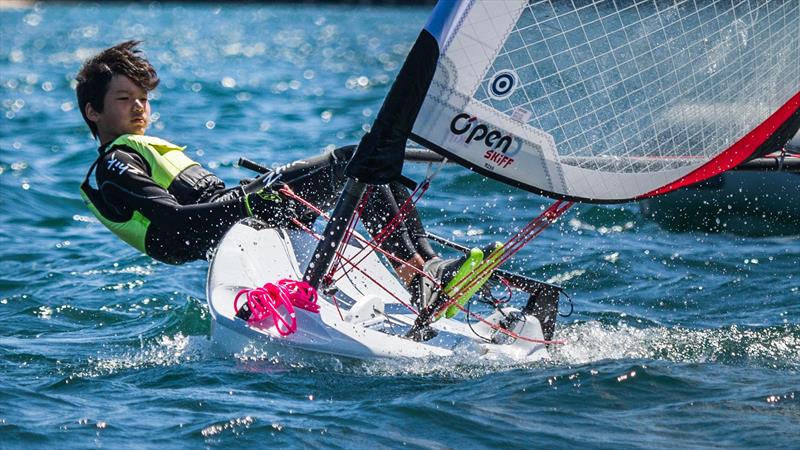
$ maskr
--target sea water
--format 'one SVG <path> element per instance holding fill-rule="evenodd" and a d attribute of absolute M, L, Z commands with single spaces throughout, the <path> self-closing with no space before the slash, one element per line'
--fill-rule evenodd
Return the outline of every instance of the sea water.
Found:
<path fill-rule="evenodd" d="M 560 320 L 556 337 L 567 342 L 553 349 L 551 361 L 532 364 L 491 362 L 471 357 L 450 360 L 362 362 L 332 358 L 289 360 L 256 351 L 234 355 L 222 353 L 209 342 L 211 320 L 205 300 L 206 261 L 171 267 L 141 255 L 117 239 L 93 218 L 78 196 L 78 187 L 97 151 L 77 108 L 73 80 L 82 61 L 101 49 L 127 39 L 139 39 L 163 81 L 152 97 L 154 122 L 151 133 L 187 147 L 187 153 L 231 183 L 253 175 L 235 163 L 242 155 L 269 165 L 285 163 L 341 145 L 355 143 L 368 128 L 427 15 L 427 7 L 223 5 L 155 2 L 148 4 L 48 4 L 0 11 L 0 448 L 121 448 L 280 447 L 353 448 L 373 447 L 662 448 L 800 448 L 800 240 L 795 236 L 748 238 L 727 234 L 669 233 L 642 219 L 635 205 L 577 206 L 518 255 L 511 268 L 563 286 L 574 301 L 575 313 Z M 475 246 L 504 238 L 541 212 L 548 200 L 482 178 L 458 167 L 446 167 L 419 206 L 430 231 Z M 409 164 L 404 173 L 419 181 L 427 169 Z"/>

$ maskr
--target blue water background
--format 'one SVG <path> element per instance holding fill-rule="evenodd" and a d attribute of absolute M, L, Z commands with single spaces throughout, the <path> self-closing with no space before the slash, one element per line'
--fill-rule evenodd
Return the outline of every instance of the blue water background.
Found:
<path fill-rule="evenodd" d="M 273 447 L 356 448 L 370 447 L 665 448 L 800 448 L 800 242 L 796 236 L 748 238 L 728 234 L 670 233 L 641 218 L 635 205 L 577 207 L 520 253 L 512 268 L 565 286 L 575 301 L 575 314 L 562 320 L 556 336 L 568 342 L 554 349 L 552 361 L 522 365 L 473 359 L 408 362 L 363 362 L 324 358 L 285 361 L 262 353 L 232 355 L 219 352 L 208 340 L 211 322 L 203 294 L 207 262 L 175 267 L 155 262 L 121 243 L 92 218 L 78 196 L 78 186 L 97 151 L 76 107 L 73 78 L 81 62 L 98 50 L 125 39 L 140 39 L 163 80 L 152 101 L 157 118 L 151 133 L 188 147 L 188 153 L 231 183 L 252 174 L 234 164 L 241 155 L 269 164 L 285 163 L 338 145 L 355 143 L 368 127 L 427 15 L 427 8 L 180 4 L 102 5 L 83 3 L 0 10 L 0 448 L 188 448 Z M 420 207 L 429 229 L 466 244 L 500 240 L 540 212 L 547 200 L 448 166 Z M 426 168 L 409 165 L 405 174 L 420 180 Z"/>

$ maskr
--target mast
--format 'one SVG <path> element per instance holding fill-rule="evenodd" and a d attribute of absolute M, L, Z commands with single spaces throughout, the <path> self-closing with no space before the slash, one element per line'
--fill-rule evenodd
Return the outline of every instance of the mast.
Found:
<path fill-rule="evenodd" d="M 362 197 L 367 185 L 352 178 L 348 177 L 342 192 L 339 197 L 330 219 L 325 229 L 306 270 L 303 279 L 316 289 L 320 288 L 324 277 L 329 269 L 337 248 L 342 240 L 347 227 L 349 218 L 351 217 Z"/>
<path fill-rule="evenodd" d="M 434 75 L 439 55 L 438 41 L 427 30 L 423 30 L 411 50 L 388 94 L 369 132 L 361 140 L 345 171 L 347 180 L 328 223 L 305 272 L 303 279 L 315 288 L 320 288 L 346 230 L 350 218 L 353 214 L 367 186 L 385 184 L 400 179 L 404 159 L 405 145 Z"/>

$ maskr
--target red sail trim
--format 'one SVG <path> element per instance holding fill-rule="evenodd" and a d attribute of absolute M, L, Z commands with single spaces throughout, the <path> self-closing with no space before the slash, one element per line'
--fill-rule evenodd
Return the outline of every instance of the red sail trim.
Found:
<path fill-rule="evenodd" d="M 750 157 L 783 125 L 794 115 L 800 111 L 800 91 L 761 124 L 726 150 L 702 166 L 685 176 L 669 184 L 637 197 L 639 199 L 661 195 L 672 191 L 704 180 L 723 172 L 731 169 L 744 162 Z"/>

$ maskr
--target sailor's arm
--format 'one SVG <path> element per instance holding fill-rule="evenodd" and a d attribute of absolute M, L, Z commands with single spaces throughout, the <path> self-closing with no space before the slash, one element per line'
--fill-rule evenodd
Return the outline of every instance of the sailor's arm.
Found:
<path fill-rule="evenodd" d="M 169 192 L 157 184 L 150 176 L 146 162 L 138 154 L 122 151 L 114 151 L 98 165 L 97 175 L 99 188 L 107 204 L 116 210 L 122 220 L 137 211 L 150 221 L 144 242 L 148 255 L 167 263 L 180 263 L 205 257 L 207 251 L 212 248 L 232 225 L 242 218 L 255 215 L 277 226 L 286 225 L 285 220 L 289 216 L 286 212 L 287 206 L 278 201 L 268 201 L 256 195 L 245 196 L 233 190 L 211 202 L 187 205 L 183 205 Z"/>

